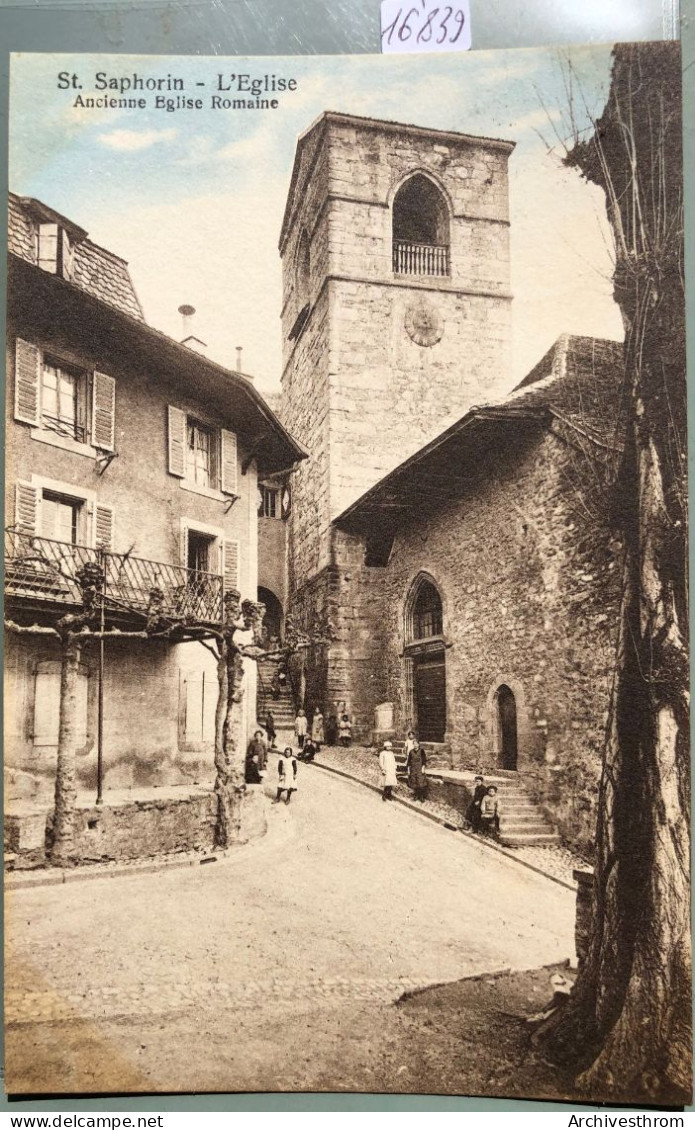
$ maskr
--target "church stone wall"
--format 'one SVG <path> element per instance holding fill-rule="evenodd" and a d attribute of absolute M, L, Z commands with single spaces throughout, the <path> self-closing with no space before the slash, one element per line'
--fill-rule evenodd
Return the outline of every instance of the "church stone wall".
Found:
<path fill-rule="evenodd" d="M 356 716 L 368 719 L 379 701 L 394 701 L 396 727 L 403 734 L 412 722 L 410 705 L 406 700 L 404 645 L 404 607 L 415 578 L 423 571 L 434 577 L 443 601 L 447 692 L 447 731 L 454 767 L 489 770 L 500 766 L 494 698 L 497 687 L 504 682 L 515 694 L 518 715 L 519 767 L 522 777 L 568 840 L 587 850 L 593 834 L 602 743 L 614 660 L 618 607 L 619 549 L 603 526 L 587 527 L 587 513 L 580 515 L 569 452 L 554 435 L 516 443 L 500 454 L 497 476 L 487 475 L 459 501 L 437 510 L 426 504 L 399 532 L 388 566 L 381 570 L 362 569 L 360 583 L 350 582 L 356 624 L 378 644 L 377 677 L 373 695 L 365 678 L 356 682 L 365 698 L 354 706 Z M 380 585 L 370 588 L 369 574 L 382 573 Z M 359 596 L 362 581 L 367 599 Z"/>

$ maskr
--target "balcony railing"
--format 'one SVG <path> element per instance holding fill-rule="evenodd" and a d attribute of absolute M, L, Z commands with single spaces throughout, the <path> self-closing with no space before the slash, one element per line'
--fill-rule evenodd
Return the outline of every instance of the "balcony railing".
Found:
<path fill-rule="evenodd" d="M 443 277 L 449 275 L 449 246 L 416 243 L 393 239 L 393 270 L 395 274 L 436 276 Z"/>
<path fill-rule="evenodd" d="M 213 624 L 221 622 L 223 589 L 222 576 L 179 566 L 138 558 L 128 554 L 116 554 L 78 545 L 74 545 L 11 530 L 5 530 L 5 591 L 7 597 L 21 598 L 55 604 L 82 605 L 82 595 L 76 579 L 78 571 L 88 562 L 102 562 L 104 567 L 106 607 L 116 611 L 144 613 L 147 609 L 152 588 L 158 588 L 163 594 L 162 614 L 175 620 Z"/>

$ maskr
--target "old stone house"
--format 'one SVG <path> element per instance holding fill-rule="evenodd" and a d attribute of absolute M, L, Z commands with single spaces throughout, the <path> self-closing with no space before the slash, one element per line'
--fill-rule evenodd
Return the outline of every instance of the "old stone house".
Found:
<path fill-rule="evenodd" d="M 258 586 L 258 481 L 289 467 L 304 456 L 246 376 L 208 360 L 193 337 L 182 345 L 146 324 L 125 261 L 92 242 L 85 231 L 37 200 L 10 196 L 7 353 L 7 446 L 5 562 L 6 615 L 20 625 L 49 625 L 80 602 L 74 574 L 88 560 L 104 562 L 109 621 L 122 629 L 142 628 L 151 587 L 163 592 L 165 614 L 174 619 L 185 616 L 213 626 L 220 622 L 223 592 L 233 587 L 255 599 Z M 217 678 L 214 657 L 196 642 L 108 641 L 105 647 L 102 720 L 106 787 L 211 780 Z M 40 798 L 52 789 L 58 734 L 59 668 L 57 640 L 6 633 L 6 794 Z M 100 692 L 97 644 L 84 648 L 79 689 L 79 784 L 91 787 L 95 782 Z M 255 664 L 248 664 L 242 740 L 255 718 Z"/>

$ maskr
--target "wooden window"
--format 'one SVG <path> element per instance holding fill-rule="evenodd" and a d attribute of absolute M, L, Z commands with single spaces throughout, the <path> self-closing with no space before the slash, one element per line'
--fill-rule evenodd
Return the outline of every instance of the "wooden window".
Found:
<path fill-rule="evenodd" d="M 44 490 L 41 501 L 41 535 L 52 540 L 74 545 L 80 544 L 83 539 L 84 511 L 84 501 L 63 496 Z"/>
<path fill-rule="evenodd" d="M 279 490 L 266 487 L 261 487 L 261 500 L 259 510 L 259 517 L 274 519 L 280 517 Z"/>
<path fill-rule="evenodd" d="M 15 419 L 75 440 L 108 451 L 114 450 L 115 434 L 115 379 L 101 372 L 89 373 L 65 364 L 62 360 L 45 354 L 34 344 L 17 338 L 15 345 Z M 91 382 L 91 398 L 89 392 Z"/>
<path fill-rule="evenodd" d="M 217 488 L 217 483 L 216 437 L 211 429 L 189 418 L 187 424 L 186 473 L 185 477 L 197 486 Z"/>
<path fill-rule="evenodd" d="M 46 429 L 82 442 L 86 442 L 86 378 L 85 374 L 69 370 L 44 357 L 41 373 L 41 425 Z"/>
<path fill-rule="evenodd" d="M 209 535 L 199 533 L 192 529 L 188 531 L 187 546 L 187 568 L 199 572 L 212 572 L 215 539 Z"/>
<path fill-rule="evenodd" d="M 69 281 L 74 277 L 74 250 L 67 232 L 59 225 L 55 223 L 39 223 L 37 231 L 37 261 L 40 268 L 50 273 L 56 274 Z"/>

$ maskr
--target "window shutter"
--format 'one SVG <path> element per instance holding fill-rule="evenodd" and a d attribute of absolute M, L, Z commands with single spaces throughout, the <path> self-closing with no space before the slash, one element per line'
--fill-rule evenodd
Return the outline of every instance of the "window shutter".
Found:
<path fill-rule="evenodd" d="M 112 507 L 98 503 L 95 510 L 94 527 L 94 542 L 95 548 L 107 551 L 111 551 L 113 547 L 113 539 L 114 517 Z"/>
<path fill-rule="evenodd" d="M 40 386 L 41 358 L 39 348 L 17 337 L 15 356 L 15 404 L 14 415 L 16 420 L 38 426 L 40 419 Z"/>
<path fill-rule="evenodd" d="M 38 230 L 38 266 L 42 269 L 51 273 L 57 273 L 58 245 L 60 233 L 58 225 L 54 223 L 40 223 Z"/>
<path fill-rule="evenodd" d="M 38 488 L 26 482 L 17 482 L 15 486 L 15 524 L 18 532 L 33 536 L 38 532 L 38 518 L 40 497 Z"/>
<path fill-rule="evenodd" d="M 68 236 L 65 230 L 61 229 L 61 235 L 62 247 L 61 251 L 62 267 L 62 277 L 69 281 L 73 279 L 74 273 L 74 252 Z"/>
<path fill-rule="evenodd" d="M 237 439 L 235 433 L 222 429 L 221 434 L 221 492 L 237 495 Z"/>
<path fill-rule="evenodd" d="M 189 530 L 187 524 L 182 524 L 181 531 L 180 549 L 181 559 L 181 563 L 186 569 L 188 566 L 188 540 Z"/>
<path fill-rule="evenodd" d="M 95 371 L 93 375 L 92 420 L 92 445 L 101 449 L 110 451 L 114 451 L 115 429 L 115 380 L 106 374 Z"/>
<path fill-rule="evenodd" d="M 225 540 L 223 547 L 223 575 L 225 592 L 239 588 L 239 542 L 236 540 Z"/>
<path fill-rule="evenodd" d="M 183 478 L 185 474 L 186 438 L 186 414 L 173 406 L 168 406 L 168 461 L 169 473 Z"/>

